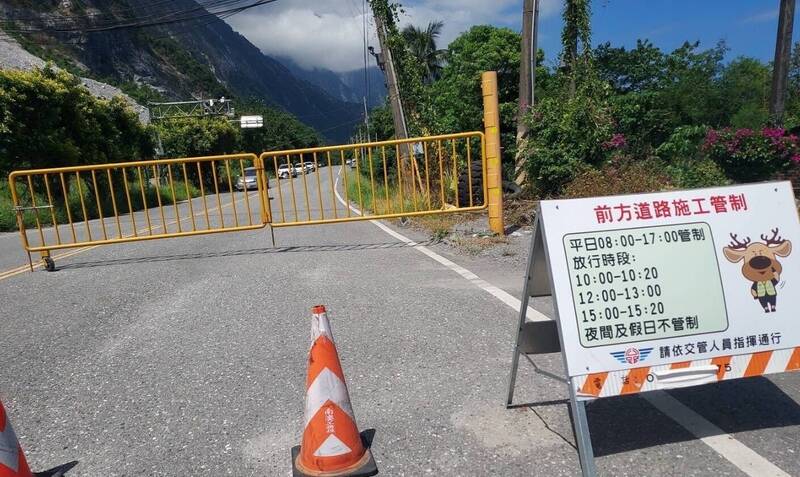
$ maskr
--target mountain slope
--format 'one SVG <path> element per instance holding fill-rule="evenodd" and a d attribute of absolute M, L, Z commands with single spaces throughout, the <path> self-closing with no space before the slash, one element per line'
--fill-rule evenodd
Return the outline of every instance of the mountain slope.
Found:
<path fill-rule="evenodd" d="M 117 83 L 148 84 L 174 100 L 226 95 L 235 98 L 258 98 L 287 111 L 316 129 L 331 141 L 347 140 L 353 127 L 361 118 L 362 105 L 339 100 L 308 82 L 297 78 L 279 62 L 267 56 L 223 21 L 213 16 L 178 23 L 140 28 L 124 28 L 87 33 L 86 29 L 102 25 L 126 23 L 143 18 L 169 18 L 177 12 L 201 9 L 195 0 L 176 0 L 168 2 L 161 0 L 46 0 L 34 2 L 27 0 L 0 0 L 0 13 L 5 18 L 16 18 L 15 27 L 24 30 L 42 30 L 31 33 L 15 34 L 27 48 L 35 47 L 47 51 L 49 55 L 94 78 L 112 80 Z M 57 32 L 65 26 L 82 31 Z"/>
<path fill-rule="evenodd" d="M 46 65 L 45 61 L 27 51 L 13 39 L 8 37 L 0 30 L 0 69 L 30 70 L 43 67 Z M 149 111 L 146 107 L 142 106 L 118 88 L 89 78 L 81 78 L 82 82 L 93 95 L 100 98 L 110 99 L 116 96 L 122 96 L 131 107 L 137 114 L 143 123 L 150 123 Z"/>
<path fill-rule="evenodd" d="M 364 69 L 339 73 L 325 69 L 318 69 L 308 70 L 304 69 L 288 58 L 281 57 L 277 59 L 286 66 L 293 75 L 317 86 L 339 100 L 350 102 L 361 103 L 366 91 Z M 367 80 L 369 84 L 369 95 L 367 99 L 368 107 L 372 108 L 383 104 L 386 96 L 386 90 L 383 73 L 378 68 L 373 66 L 367 69 Z"/>

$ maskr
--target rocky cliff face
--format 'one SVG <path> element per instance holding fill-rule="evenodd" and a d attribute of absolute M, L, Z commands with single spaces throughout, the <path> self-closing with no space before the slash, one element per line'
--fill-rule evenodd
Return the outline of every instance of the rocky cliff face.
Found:
<path fill-rule="evenodd" d="M 28 52 L 16 41 L 0 32 L 0 69 L 6 69 L 29 70 L 44 67 L 46 62 L 40 58 Z M 106 99 L 110 99 L 116 96 L 122 96 L 139 116 L 140 120 L 144 123 L 150 123 L 149 111 L 146 107 L 141 105 L 118 88 L 105 83 L 88 78 L 82 77 L 81 79 L 84 84 L 94 96 Z"/>
<path fill-rule="evenodd" d="M 26 47 L 68 63 L 88 76 L 100 79 L 107 78 L 119 83 L 149 84 L 172 100 L 226 96 L 237 98 L 258 98 L 291 113 L 333 141 L 344 141 L 361 116 L 361 105 L 340 100 L 323 91 L 318 87 L 298 78 L 279 62 L 263 54 L 245 38 L 220 19 L 207 16 L 189 21 L 137 28 L 126 27 L 107 29 L 109 25 L 130 25 L 144 19 L 176 18 L 176 12 L 199 11 L 203 8 L 194 0 L 80 0 L 0 0 L 0 15 L 18 20 L 4 25 Z M 98 28 L 104 31 L 86 32 Z"/>

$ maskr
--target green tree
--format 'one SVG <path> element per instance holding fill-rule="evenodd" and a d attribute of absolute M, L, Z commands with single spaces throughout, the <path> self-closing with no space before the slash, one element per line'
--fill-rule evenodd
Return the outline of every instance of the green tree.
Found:
<path fill-rule="evenodd" d="M 648 40 L 637 40 L 636 48 L 628 50 L 624 47 L 613 47 L 607 42 L 598 46 L 594 51 L 595 65 L 599 78 L 610 83 L 616 92 L 621 93 L 638 92 L 657 89 L 664 78 L 666 67 L 666 60 L 664 54 Z"/>
<path fill-rule="evenodd" d="M 768 108 L 770 81 L 770 67 L 753 58 L 739 57 L 727 65 L 722 71 L 719 81 L 719 96 L 724 99 L 720 105 L 724 117 L 721 121 L 735 127 L 756 128 L 763 126 L 769 118 Z"/>
<path fill-rule="evenodd" d="M 461 35 L 450 44 L 446 57 L 446 64 L 442 71 L 441 78 L 427 89 L 428 106 L 426 117 L 434 133 L 447 133 L 482 129 L 483 112 L 481 86 L 481 72 L 493 70 L 497 72 L 501 122 L 503 162 L 512 168 L 514 159 L 519 70 L 520 62 L 520 34 L 506 28 L 484 25 L 473 27 Z"/>
<path fill-rule="evenodd" d="M 616 130 L 612 106 L 609 100 L 611 89 L 607 83 L 597 80 L 582 79 L 578 84 L 574 95 L 570 95 L 569 86 L 554 94 L 549 95 L 538 102 L 533 113 L 526 118 L 530 123 L 529 139 L 523 152 L 527 159 L 529 177 L 538 192 L 546 196 L 559 194 L 565 186 L 582 172 L 593 167 L 600 167 L 610 154 L 626 147 L 626 137 L 620 133 L 614 134 Z"/>
<path fill-rule="evenodd" d="M 164 121 L 157 126 L 159 133 L 165 157 L 170 158 L 192 157 L 227 154 L 237 152 L 239 144 L 239 129 L 224 118 L 187 118 Z"/>
<path fill-rule="evenodd" d="M 406 46 L 417 61 L 423 68 L 423 82 L 429 84 L 439 78 L 442 68 L 443 57 L 446 50 L 437 49 L 437 40 L 440 35 L 444 25 L 442 21 L 428 22 L 427 28 L 423 29 L 413 25 L 407 25 L 402 31 L 402 35 L 405 41 Z"/>
<path fill-rule="evenodd" d="M 154 152 L 154 142 L 152 131 L 140 123 L 137 116 L 122 99 L 103 100 L 93 97 L 77 78 L 62 70 L 56 70 L 48 66 L 42 69 L 30 71 L 0 70 L 0 174 L 4 175 L 16 168 L 71 166 L 98 163 L 121 162 L 151 158 Z"/>
<path fill-rule="evenodd" d="M 717 80 L 723 69 L 723 61 L 727 48 L 723 42 L 718 43 L 715 47 L 704 51 L 698 51 L 699 42 L 686 42 L 666 57 L 666 65 L 664 75 L 660 83 L 665 108 L 672 110 L 678 117 L 680 124 L 702 124 L 717 125 L 725 122 L 725 116 L 719 107 L 725 98 L 720 98 Z"/>

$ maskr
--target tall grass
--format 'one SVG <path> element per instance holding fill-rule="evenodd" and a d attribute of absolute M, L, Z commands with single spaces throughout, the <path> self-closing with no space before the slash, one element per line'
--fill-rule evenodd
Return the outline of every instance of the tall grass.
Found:
<path fill-rule="evenodd" d="M 21 214 L 25 228 L 36 227 L 37 219 L 43 227 L 52 226 L 53 214 L 58 225 L 67 223 L 70 213 L 74 222 L 99 218 L 98 202 L 88 181 L 82 179 L 79 188 L 76 178 L 70 178 L 66 203 L 62 196 L 54 197 L 55 206 L 51 213 L 50 209 L 26 210 Z M 121 185 L 115 185 L 113 202 L 109 188 L 101 186 L 99 208 L 105 218 L 114 216 L 114 200 L 117 207 L 117 214 L 122 215 L 157 205 L 159 198 L 163 204 L 173 204 L 172 188 L 164 183 L 158 187 L 145 183 L 144 195 L 139 183 L 129 183 L 128 195 Z M 10 186 L 7 180 L 0 180 L 0 231 L 13 231 L 17 229 L 17 214 L 12 200 Z M 192 184 L 188 183 L 188 195 L 186 182 L 176 181 L 174 185 L 175 193 L 174 202 L 180 202 L 200 195 L 200 190 Z M 21 205 L 30 206 L 33 202 L 27 186 L 17 181 L 17 192 Z M 38 206 L 49 205 L 46 193 L 36 192 L 33 198 Z M 84 218 L 84 207 L 87 212 Z"/>
<path fill-rule="evenodd" d="M 454 205 L 457 192 L 458 180 L 449 173 L 445 171 L 443 187 L 438 181 L 431 181 L 429 194 L 422 193 L 427 186 L 423 175 L 421 179 L 423 190 L 419 186 L 419 178 L 412 189 L 410 179 L 403 181 L 402 197 L 400 193 L 400 184 L 395 177 L 389 177 L 385 182 L 383 177 L 375 176 L 373 193 L 373 184 L 369 173 L 359 172 L 350 169 L 347 173 L 347 194 L 350 201 L 358 205 L 362 209 L 376 215 L 441 209 L 450 205 Z M 442 188 L 444 192 L 444 204 L 442 200 Z"/>

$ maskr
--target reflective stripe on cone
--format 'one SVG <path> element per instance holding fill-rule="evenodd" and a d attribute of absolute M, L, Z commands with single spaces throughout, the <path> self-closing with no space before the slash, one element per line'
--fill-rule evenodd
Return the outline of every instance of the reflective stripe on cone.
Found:
<path fill-rule="evenodd" d="M 24 454 L 5 411 L 2 402 L 0 402 L 0 477 L 34 477 L 28 466 Z"/>
<path fill-rule="evenodd" d="M 299 453 L 294 463 L 298 471 L 305 475 L 318 476 L 344 476 L 362 474 L 368 464 L 374 465 L 370 451 L 365 447 L 358 430 L 350 401 L 349 395 L 330 326 L 324 306 L 317 306 L 312 309 L 312 343 L 309 355 L 308 373 L 306 383 L 305 414 L 303 438 Z"/>

